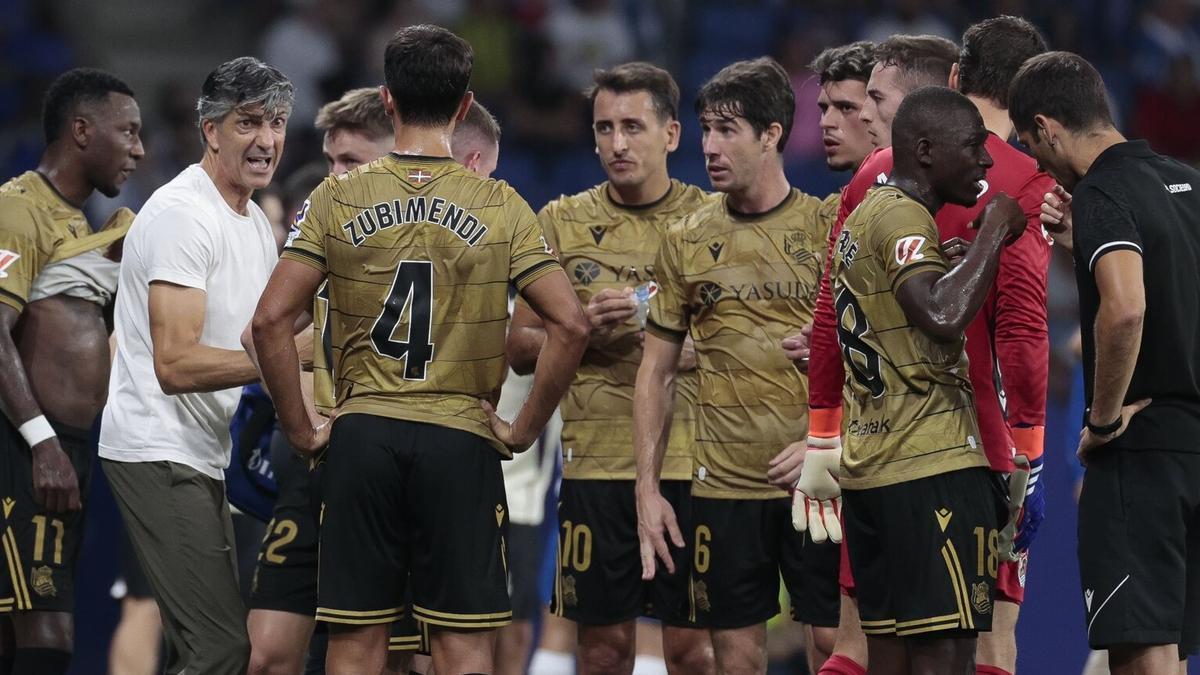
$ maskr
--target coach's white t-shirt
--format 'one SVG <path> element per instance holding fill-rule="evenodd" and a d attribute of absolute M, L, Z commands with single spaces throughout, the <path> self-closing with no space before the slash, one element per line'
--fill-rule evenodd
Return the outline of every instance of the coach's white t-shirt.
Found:
<path fill-rule="evenodd" d="M 163 392 L 154 371 L 148 312 L 148 290 L 151 281 L 163 281 L 206 291 L 207 297 L 201 344 L 223 349 L 241 350 L 240 336 L 249 321 L 278 257 L 272 229 L 262 210 L 250 201 L 247 216 L 239 215 L 226 203 L 205 171 L 196 163 L 154 193 L 137 215 L 125 240 L 114 319 L 116 352 L 100 434 L 99 455 L 105 459 L 127 462 L 169 461 L 184 464 L 219 481 L 230 460 L 230 422 L 240 398 L 240 387 L 214 392 L 168 395 Z"/>

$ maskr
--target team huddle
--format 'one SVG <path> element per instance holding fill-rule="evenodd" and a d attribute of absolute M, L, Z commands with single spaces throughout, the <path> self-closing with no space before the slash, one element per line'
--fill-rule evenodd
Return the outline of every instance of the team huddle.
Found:
<path fill-rule="evenodd" d="M 398 31 L 384 53 L 385 86 L 349 92 L 320 111 L 329 173 L 297 207 L 291 232 L 278 242 L 252 194 L 270 184 L 283 150 L 294 89 L 283 73 L 249 56 L 231 60 L 208 75 L 197 106 L 204 157 L 154 194 L 136 216 L 121 210 L 102 228 L 90 228 L 79 207 L 94 189 L 114 196 L 143 154 L 134 92 L 114 77 L 91 69 L 63 74 L 47 94 L 43 163 L 0 187 L 0 334 L 5 572 L 0 574 L 0 606 L 15 630 L 0 673 L 64 673 L 70 661 L 74 575 L 90 468 L 89 429 L 101 413 L 100 461 L 162 613 L 169 673 L 301 673 L 316 624 L 329 631 L 324 673 L 523 673 L 497 654 L 497 630 L 513 621 L 511 530 L 501 463 L 535 443 L 557 407 L 562 417 L 558 552 L 549 620 L 574 623 L 577 647 L 560 672 L 633 673 L 641 617 L 658 619 L 664 665 L 669 673 L 765 673 L 767 621 L 781 611 L 781 584 L 815 674 L 1016 672 L 1016 627 L 1033 540 L 1043 516 L 1042 449 L 1049 353 L 1045 291 L 1052 242 L 1085 250 L 1097 275 L 1142 248 L 1127 234 L 1072 233 L 1072 193 L 1085 170 L 1062 155 L 1095 130 L 1112 128 L 1098 73 L 1077 55 L 1052 51 L 1028 21 L 1006 15 L 970 26 L 959 45 L 940 37 L 903 35 L 827 49 L 812 62 L 820 97 L 797 102 L 788 73 L 769 57 L 730 64 L 702 85 L 694 104 L 711 191 L 671 178 L 667 159 L 680 143 L 680 92 L 670 73 L 642 61 L 597 71 L 589 96 L 596 152 L 608 180 L 533 211 L 511 185 L 489 178 L 498 160 L 500 128 L 470 92 L 473 48 L 448 30 L 423 24 Z M 230 422 L 244 386 L 262 382 L 283 436 L 304 463 L 282 475 L 246 609 L 239 595 L 224 471 L 230 465 Z M 1091 646 L 1112 649 L 1114 673 L 1138 659 L 1142 645 L 1172 645 L 1171 664 L 1200 645 L 1191 583 L 1186 603 L 1109 611 L 1110 536 L 1080 537 L 1084 586 L 1109 598 L 1086 606 Z M 828 167 L 850 176 L 840 193 L 812 196 L 789 182 L 782 159 L 798 106 L 819 105 Z M 1115 442 L 1142 407 L 1097 398 L 1086 424 L 1096 443 Z M 496 413 L 509 368 L 532 384 L 513 420 Z M 1161 578 L 1193 578 L 1186 557 Z M 1016 135 L 1037 159 L 1008 144 Z"/>

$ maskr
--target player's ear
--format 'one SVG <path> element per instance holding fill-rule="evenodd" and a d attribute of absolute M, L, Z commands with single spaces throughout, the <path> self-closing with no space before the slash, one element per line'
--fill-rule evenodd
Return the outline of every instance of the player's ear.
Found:
<path fill-rule="evenodd" d="M 777 149 L 778 142 L 782 135 L 782 125 L 777 122 L 773 122 L 766 128 L 761 136 L 763 146 L 762 148 L 763 152 L 773 151 Z"/>
<path fill-rule="evenodd" d="M 678 147 L 680 140 L 681 125 L 678 120 L 671 119 L 666 123 L 667 142 L 666 149 L 668 153 L 675 151 Z"/>
<path fill-rule="evenodd" d="M 948 81 L 948 87 L 956 91 L 959 91 L 960 79 L 959 63 L 955 62 L 952 65 Z"/>
<path fill-rule="evenodd" d="M 479 166 L 482 152 L 475 150 L 468 154 L 463 160 L 463 166 L 473 173 L 476 173 Z"/>
<path fill-rule="evenodd" d="M 384 85 L 379 85 L 379 93 L 384 105 L 385 111 L 389 117 L 395 116 L 395 103 L 388 88 Z"/>
<path fill-rule="evenodd" d="M 89 145 L 93 131 L 93 126 L 88 118 L 81 114 L 76 114 L 70 120 L 70 130 L 72 138 L 77 147 L 84 149 Z"/>
<path fill-rule="evenodd" d="M 467 115 L 474 101 L 474 95 L 472 91 L 467 91 L 460 105 L 458 112 L 454 118 L 454 122 L 457 124 L 463 121 Z"/>
<path fill-rule="evenodd" d="M 932 153 L 933 143 L 928 137 L 922 137 L 917 141 L 916 148 L 916 157 L 919 163 L 923 168 L 927 168 L 933 164 Z"/>
<path fill-rule="evenodd" d="M 1045 142 L 1053 148 L 1058 142 L 1057 133 L 1061 128 L 1055 121 L 1042 114 L 1035 114 L 1034 121 L 1037 135 Z"/>

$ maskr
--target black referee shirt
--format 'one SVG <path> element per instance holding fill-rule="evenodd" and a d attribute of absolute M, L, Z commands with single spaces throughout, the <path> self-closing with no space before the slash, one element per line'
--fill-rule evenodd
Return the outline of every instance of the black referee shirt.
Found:
<path fill-rule="evenodd" d="M 1141 347 L 1125 403 L 1152 397 L 1152 404 L 1133 418 L 1125 434 L 1109 445 L 1114 448 L 1200 451 L 1200 228 L 1200 171 L 1152 151 L 1146 141 L 1129 141 L 1104 150 L 1073 191 L 1074 257 L 1080 303 L 1086 398 L 1089 407 L 1093 396 L 1095 365 L 1094 327 L 1100 299 L 1093 273 L 1099 258 L 1115 250 L 1139 251 L 1143 260 L 1146 308 Z"/>

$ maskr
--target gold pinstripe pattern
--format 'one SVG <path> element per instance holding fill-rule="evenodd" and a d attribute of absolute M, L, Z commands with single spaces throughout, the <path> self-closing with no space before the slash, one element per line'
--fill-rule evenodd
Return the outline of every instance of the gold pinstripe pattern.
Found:
<path fill-rule="evenodd" d="M 970 608 L 969 597 L 959 558 L 951 541 L 947 540 L 942 549 L 942 553 L 947 566 L 951 584 L 959 611 L 961 628 L 974 630 L 974 623 Z"/>
<path fill-rule="evenodd" d="M 421 621 L 433 625 L 460 628 L 484 628 L 499 627 L 510 624 L 512 620 L 512 611 L 493 613 L 469 614 L 462 614 L 430 610 L 414 605 L 412 609 L 415 616 Z"/>
<path fill-rule="evenodd" d="M 31 610 L 32 606 L 15 537 L 11 527 L 7 527 L 3 538 L 3 543 L 16 598 L 16 610 Z"/>

